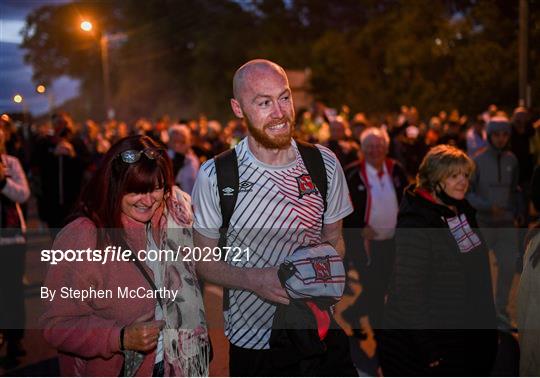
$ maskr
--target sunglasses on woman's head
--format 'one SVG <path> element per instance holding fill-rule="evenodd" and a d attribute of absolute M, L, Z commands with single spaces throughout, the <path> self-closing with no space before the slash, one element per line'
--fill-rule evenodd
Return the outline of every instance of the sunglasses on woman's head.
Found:
<path fill-rule="evenodd" d="M 163 150 L 159 149 L 151 148 L 147 148 L 139 151 L 135 150 L 127 150 L 120 153 L 119 156 L 124 163 L 130 164 L 135 163 L 140 160 L 143 153 L 147 158 L 153 160 L 160 156 Z"/>

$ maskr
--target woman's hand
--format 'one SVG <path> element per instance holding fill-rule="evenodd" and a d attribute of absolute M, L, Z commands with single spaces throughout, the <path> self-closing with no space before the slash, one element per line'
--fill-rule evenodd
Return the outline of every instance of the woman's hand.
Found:
<path fill-rule="evenodd" d="M 125 350 L 132 350 L 142 352 L 150 352 L 156 348 L 160 331 L 166 323 L 162 320 L 152 320 L 154 321 L 138 322 L 124 328 L 124 337 L 123 344 Z"/>

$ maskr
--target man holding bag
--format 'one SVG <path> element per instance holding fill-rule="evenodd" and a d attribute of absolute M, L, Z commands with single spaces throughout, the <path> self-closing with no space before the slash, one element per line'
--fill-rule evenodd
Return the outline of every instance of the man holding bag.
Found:
<path fill-rule="evenodd" d="M 268 376 L 287 375 L 357 375 L 349 355 L 347 339 L 341 330 L 331 330 L 326 335 L 319 333 L 318 340 L 328 345 L 318 354 L 293 358 L 288 363 L 281 363 L 285 354 L 290 358 L 297 345 L 285 352 L 272 348 L 271 336 L 276 329 L 274 318 L 278 304 L 285 306 L 292 302 L 278 277 L 278 266 L 298 248 L 328 242 L 338 251 L 343 254 L 342 219 L 353 210 L 343 172 L 334 154 L 322 146 L 304 145 L 292 139 L 295 117 L 291 91 L 284 69 L 272 62 L 258 59 L 249 62 L 238 69 L 234 76 L 233 85 L 234 97 L 230 103 L 236 116 L 246 121 L 250 134 L 233 149 L 225 153 L 233 159 L 218 157 L 207 162 L 201 167 L 193 192 L 196 244 L 202 247 L 217 247 L 221 236 L 221 246 L 239 247 L 246 252 L 239 261 L 199 261 L 198 272 L 205 279 L 225 287 L 224 293 L 225 331 L 230 343 L 230 375 Z M 334 325 L 331 312 L 318 306 L 310 316 L 312 328 L 328 329 Z M 226 178 L 235 177 L 229 186 L 219 185 Z M 221 170 L 226 170 L 232 174 L 220 175 Z"/>

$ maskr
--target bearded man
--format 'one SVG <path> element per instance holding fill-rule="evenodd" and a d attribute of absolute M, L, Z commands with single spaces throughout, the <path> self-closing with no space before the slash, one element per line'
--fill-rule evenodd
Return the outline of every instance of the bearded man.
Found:
<path fill-rule="evenodd" d="M 224 309 L 225 331 L 230 343 L 230 376 L 272 376 L 329 375 L 348 376 L 357 374 L 351 361 L 347 338 L 331 318 L 316 320 L 319 333 L 313 343 L 326 343 L 321 353 L 313 355 L 304 354 L 311 346 L 309 339 L 298 353 L 275 349 L 270 342 L 277 305 L 289 305 L 289 297 L 278 277 L 278 266 L 298 248 L 328 242 L 343 256 L 342 219 L 353 211 L 343 171 L 335 155 L 327 148 L 318 145 L 312 149 L 321 157 L 319 166 L 324 164 L 327 193 L 324 198 L 306 166 L 296 141 L 292 139 L 295 115 L 291 91 L 286 73 L 282 67 L 267 60 L 258 59 L 247 62 L 235 72 L 233 83 L 234 98 L 230 100 L 233 113 L 247 123 L 248 135 L 234 149 L 239 178 L 236 190 L 232 185 L 224 188 L 225 195 L 220 196 L 215 159 L 210 160 L 201 167 L 193 192 L 195 241 L 198 246 L 216 248 L 221 235 L 219 229 L 226 228 L 226 245 L 250 251 L 238 261 L 200 261 L 197 266 L 198 272 L 204 279 L 224 287 Z M 223 226 L 221 203 L 238 190 L 237 198 L 228 227 Z"/>

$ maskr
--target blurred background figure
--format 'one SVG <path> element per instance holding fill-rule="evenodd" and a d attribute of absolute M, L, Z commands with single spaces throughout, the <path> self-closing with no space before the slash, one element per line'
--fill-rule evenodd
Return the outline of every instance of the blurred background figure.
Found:
<path fill-rule="evenodd" d="M 535 132 L 534 136 L 531 139 L 531 153 L 533 154 L 535 166 L 533 172 L 531 180 L 531 201 L 537 214 L 540 213 L 540 119 L 538 119 L 533 125 Z"/>
<path fill-rule="evenodd" d="M 524 264 L 519 286 L 517 305 L 517 321 L 519 332 L 520 358 L 520 376 L 526 377 L 533 376 L 540 376 L 540 360 L 537 353 L 540 349 L 540 303 L 537 296 L 540 292 L 540 257 L 540 225 L 536 223 L 527 237 L 526 242 L 527 249 L 524 258 Z"/>
<path fill-rule="evenodd" d="M 226 127 L 224 131 L 224 139 L 225 145 L 229 148 L 236 146 L 243 138 L 247 136 L 247 127 L 243 121 L 239 119 L 233 119 L 228 122 Z"/>
<path fill-rule="evenodd" d="M 533 123 L 533 125 L 534 133 L 530 140 L 530 151 L 533 157 L 533 161 L 534 165 L 539 165 L 540 163 L 540 118 Z"/>
<path fill-rule="evenodd" d="M 516 157 L 520 163 L 519 166 L 519 183 L 524 192 L 528 192 L 528 188 L 532 175 L 534 164 L 530 149 L 530 139 L 534 136 L 535 132 L 530 113 L 523 107 L 516 108 L 510 121 L 511 127 L 511 132 L 510 147 L 512 152 Z"/>
<path fill-rule="evenodd" d="M 80 193 L 83 181 L 84 173 L 90 162 L 91 156 L 83 140 L 75 133 L 72 118 L 66 113 L 60 112 L 52 115 L 53 135 L 47 135 L 36 144 L 33 159 L 33 174 L 39 177 L 39 196 L 37 197 L 39 213 L 42 220 L 47 223 L 53 237 L 58 231 L 65 223 L 65 219 L 72 210 Z"/>
<path fill-rule="evenodd" d="M 440 118 L 436 116 L 430 118 L 427 132 L 426 133 L 425 140 L 426 144 L 430 147 L 437 145 L 442 134 L 442 124 Z"/>
<path fill-rule="evenodd" d="M 368 315 L 370 325 L 377 337 L 382 326 L 385 298 L 394 262 L 394 235 L 399 205 L 404 190 L 408 183 L 404 169 L 397 161 L 387 158 L 389 143 L 389 136 L 383 129 L 371 127 L 364 130 L 361 136 L 361 143 L 363 158 L 354 162 L 346 168 L 345 173 L 354 209 L 353 213 L 344 219 L 347 267 L 355 270 L 362 286 L 362 292 L 355 302 L 343 312 L 344 319 L 356 330 L 360 330 L 360 317 Z"/>
<path fill-rule="evenodd" d="M 111 145 L 110 141 L 106 139 L 101 131 L 101 126 L 89 118 L 82 126 L 80 136 L 88 151 L 89 157 L 88 166 L 83 179 L 84 183 L 88 182 L 99 165 L 102 158 L 109 149 Z"/>
<path fill-rule="evenodd" d="M 530 112 L 524 107 L 517 107 L 514 111 L 513 115 L 510 121 L 512 129 L 510 141 L 510 149 L 517 159 L 519 163 L 519 174 L 518 181 L 519 189 L 517 198 L 518 202 L 518 213 L 516 217 L 516 225 L 519 229 L 518 234 L 518 257 L 517 268 L 520 272 L 523 264 L 522 258 L 525 251 L 524 241 L 527 233 L 527 227 L 530 221 L 529 210 L 529 205 L 531 194 L 531 181 L 534 168 L 534 163 L 533 156 L 531 152 L 531 140 L 535 133 Z"/>
<path fill-rule="evenodd" d="M 174 124 L 169 129 L 169 145 L 168 153 L 173 163 L 173 176 L 175 179 L 175 183 L 184 191 L 189 194 L 191 194 L 200 165 L 199 161 L 192 149 L 192 144 L 191 131 L 185 124 Z"/>
<path fill-rule="evenodd" d="M 170 120 L 168 116 L 162 116 L 162 117 L 158 119 L 152 131 L 153 137 L 156 140 L 166 145 L 169 141 L 169 135 L 168 131 L 170 124 Z"/>
<path fill-rule="evenodd" d="M 444 128 L 444 132 L 442 136 L 438 139 L 437 144 L 445 144 L 453 146 L 462 150 L 462 151 L 466 151 L 466 140 L 460 123 L 458 118 L 454 117 L 449 119 L 448 123 L 445 124 Z"/>
<path fill-rule="evenodd" d="M 209 149 L 210 153 L 208 158 L 212 158 L 216 155 L 228 149 L 229 148 L 224 141 L 223 129 L 220 123 L 216 120 L 210 120 L 207 126 L 207 130 L 206 139 L 209 145 Z"/>
<path fill-rule="evenodd" d="M 352 140 L 358 144 L 359 147 L 360 145 L 360 140 L 362 132 L 370 125 L 364 113 L 356 113 L 351 123 L 351 136 Z"/>
<path fill-rule="evenodd" d="M 477 217 L 488 246 L 494 253 L 497 263 L 497 278 L 495 302 L 500 329 L 509 331 L 512 323 L 507 309 L 512 282 L 516 269 L 516 264 L 518 256 L 518 235 L 514 222 L 520 213 L 518 197 L 519 193 L 519 165 L 517 159 L 509 149 L 511 130 L 510 123 L 506 117 L 496 116 L 491 118 L 487 125 L 486 131 L 489 144 L 485 149 L 477 153 L 473 159 L 475 164 L 475 171 L 471 179 L 471 187 L 468 199 L 478 212 Z"/>
<path fill-rule="evenodd" d="M 343 117 L 339 116 L 329 122 L 330 137 L 325 144 L 331 151 L 335 153 L 343 168 L 357 159 L 359 149 L 355 142 L 350 138 L 351 134 L 348 123 Z"/>
<path fill-rule="evenodd" d="M 473 157 L 478 151 L 487 146 L 487 135 L 485 130 L 485 126 L 486 122 L 481 116 L 478 116 L 466 133 L 466 137 L 467 153 L 469 157 Z"/>
<path fill-rule="evenodd" d="M 0 264 L 0 311 L 0 345 L 7 343 L 7 353 L 3 364 L 6 369 L 12 368 L 18 364 L 18 358 L 26 354 L 21 345 L 21 341 L 24 335 L 25 321 L 25 313 L 23 278 L 25 270 L 26 238 L 26 224 L 20 204 L 26 202 L 30 195 L 29 187 L 25 173 L 18 159 L 6 153 L 6 134 L 3 127 L 0 127 L 0 256 L 2 260 Z"/>
<path fill-rule="evenodd" d="M 154 137 L 153 128 L 152 124 L 148 119 L 144 118 L 139 118 L 135 123 L 135 134 L 138 135 L 143 135 L 151 137 Z"/>
<path fill-rule="evenodd" d="M 394 151 L 396 159 L 402 163 L 408 178 L 411 183 L 414 179 L 422 160 L 429 149 L 427 145 L 426 145 L 418 127 L 414 125 L 411 125 L 406 127 L 404 131 L 396 137 L 394 144 Z"/>

